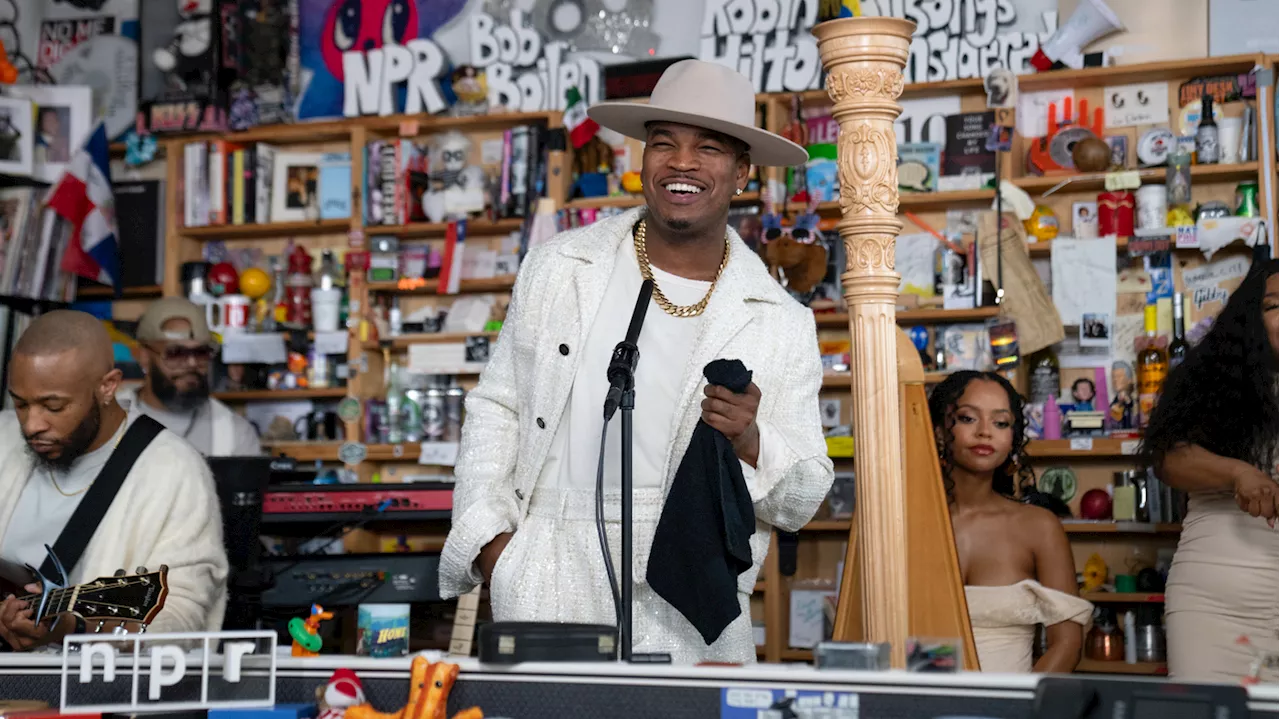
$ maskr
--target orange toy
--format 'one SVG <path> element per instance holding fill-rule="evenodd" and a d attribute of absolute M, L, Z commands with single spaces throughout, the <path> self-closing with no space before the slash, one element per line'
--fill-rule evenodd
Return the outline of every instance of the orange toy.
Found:
<path fill-rule="evenodd" d="M 423 655 L 413 658 L 411 666 L 411 683 L 407 703 L 400 711 L 388 713 L 378 712 L 366 703 L 346 709 L 345 719 L 446 719 L 448 696 L 459 673 L 459 665 L 441 662 L 432 664 Z M 473 707 L 455 714 L 453 719 L 483 719 L 483 713 L 479 708 Z"/>
<path fill-rule="evenodd" d="M 1031 140 L 1027 158 L 1028 169 L 1041 175 L 1075 172 L 1074 163 L 1071 153 L 1075 143 L 1090 137 L 1101 138 L 1103 131 L 1103 110 L 1096 107 L 1090 120 L 1087 100 L 1081 99 L 1078 104 L 1078 114 L 1073 117 L 1073 98 L 1065 98 L 1061 122 L 1057 116 L 1058 108 L 1056 103 L 1050 103 L 1047 112 L 1048 136 Z"/>
<path fill-rule="evenodd" d="M 312 604 L 310 616 L 304 620 L 296 617 L 290 620 L 288 627 L 289 632 L 293 640 L 292 649 L 292 656 L 299 657 L 310 657 L 319 656 L 319 651 L 322 645 L 322 641 L 318 634 L 318 629 L 321 622 L 333 619 L 334 614 L 325 611 L 320 604 Z"/>
<path fill-rule="evenodd" d="M 0 43 L 0 84 L 13 84 L 17 82 L 18 78 L 18 70 L 10 61 L 6 50 L 2 40 Z"/>

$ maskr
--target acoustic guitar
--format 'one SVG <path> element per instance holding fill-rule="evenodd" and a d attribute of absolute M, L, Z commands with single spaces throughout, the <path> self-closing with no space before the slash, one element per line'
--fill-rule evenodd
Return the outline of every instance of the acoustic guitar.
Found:
<path fill-rule="evenodd" d="M 136 574 L 128 575 L 122 570 L 112 577 L 101 577 L 81 585 L 61 586 L 50 582 L 33 569 L 0 558 L 0 596 L 12 594 L 27 602 L 33 611 L 32 621 L 38 625 L 60 619 L 73 619 L 71 623 L 59 622 L 60 634 L 114 632 L 118 628 L 131 633 L 144 631 L 163 607 L 168 594 L 167 567 L 162 565 L 159 571 L 150 572 L 140 567 Z M 23 596 L 29 583 L 44 587 L 40 593 Z"/>

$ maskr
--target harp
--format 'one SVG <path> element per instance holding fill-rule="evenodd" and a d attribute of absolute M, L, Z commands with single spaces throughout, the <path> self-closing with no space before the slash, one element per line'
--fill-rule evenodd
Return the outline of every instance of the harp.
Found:
<path fill-rule="evenodd" d="M 908 636 L 925 638 L 958 639 L 963 649 L 963 669 L 975 671 L 979 668 L 943 481 L 927 404 L 924 371 L 917 351 L 904 331 L 898 330 L 896 347 L 905 502 L 905 528 L 907 552 L 908 612 Z M 867 641 L 863 624 L 864 598 L 861 582 L 857 524 L 859 515 L 855 509 L 849 540 L 832 638 L 838 641 Z"/>
<path fill-rule="evenodd" d="M 895 18 L 863 17 L 826 21 L 812 28 L 826 73 L 826 91 L 833 103 L 832 116 L 839 123 L 838 154 L 841 220 L 838 225 L 849 262 L 841 280 L 849 314 L 856 481 L 856 500 L 833 633 L 835 640 L 889 642 L 892 666 L 905 667 L 905 644 L 908 637 L 956 639 L 963 645 L 963 667 L 977 670 L 978 665 L 943 484 L 925 398 L 923 370 L 913 346 L 896 324 L 895 307 L 900 277 L 894 270 L 895 239 L 901 231 L 894 123 L 915 23 Z"/>

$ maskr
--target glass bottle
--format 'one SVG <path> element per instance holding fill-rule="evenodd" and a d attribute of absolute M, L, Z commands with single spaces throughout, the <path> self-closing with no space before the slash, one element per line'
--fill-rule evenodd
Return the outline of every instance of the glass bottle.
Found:
<path fill-rule="evenodd" d="M 334 252 L 326 248 L 322 253 L 321 261 L 316 282 L 317 288 L 325 290 L 344 287 L 343 275 L 339 268 Z"/>
<path fill-rule="evenodd" d="M 404 442 L 404 394 L 400 380 L 400 369 L 397 361 L 393 360 L 387 365 L 386 392 L 387 424 L 388 429 L 387 440 L 389 444 L 398 444 Z"/>
<path fill-rule="evenodd" d="M 1042 404 L 1051 399 L 1057 401 L 1061 394 L 1059 361 L 1056 353 L 1052 347 L 1047 347 L 1031 355 L 1030 361 L 1030 403 L 1035 404 Z"/>
<path fill-rule="evenodd" d="M 312 274 L 312 258 L 302 245 L 295 245 L 288 258 L 289 272 L 286 282 L 287 292 L 285 325 L 291 329 L 308 329 L 311 324 L 311 292 L 314 282 Z"/>
<path fill-rule="evenodd" d="M 1154 409 L 1168 371 L 1168 356 L 1166 350 L 1157 344 L 1157 314 L 1156 305 L 1150 304 L 1145 307 L 1144 321 L 1147 343 L 1137 357 L 1138 407 L 1141 426 L 1146 426 Z"/>
<path fill-rule="evenodd" d="M 285 277 L 285 269 L 280 257 L 272 256 L 269 260 L 269 266 L 272 277 L 272 295 L 270 303 L 270 312 L 263 324 L 263 331 L 272 332 L 279 331 L 284 325 L 288 316 L 288 307 Z"/>
<path fill-rule="evenodd" d="M 1168 358 L 1170 371 L 1184 360 L 1189 347 L 1185 337 L 1184 302 L 1184 295 L 1176 292 L 1173 297 L 1173 338 L 1168 349 Z"/>
<path fill-rule="evenodd" d="M 1218 128 L 1213 116 L 1213 97 L 1207 94 L 1202 97 L 1202 105 L 1200 121 L 1196 132 L 1195 139 L 1197 158 L 1198 164 L 1216 164 L 1219 160 Z"/>

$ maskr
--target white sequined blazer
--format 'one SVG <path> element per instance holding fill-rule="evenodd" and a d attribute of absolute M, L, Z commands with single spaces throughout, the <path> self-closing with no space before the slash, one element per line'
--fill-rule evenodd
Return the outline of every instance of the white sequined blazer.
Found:
<path fill-rule="evenodd" d="M 560 349 L 583 346 L 611 276 L 621 241 L 628 240 L 641 208 L 560 235 L 528 252 L 518 276 L 504 326 L 476 388 L 466 396 L 466 416 L 457 463 L 452 525 L 439 564 L 439 585 L 446 599 L 467 592 L 482 579 L 474 565 L 481 548 L 500 533 L 516 530 L 525 518 L 536 483 L 570 395 L 580 353 Z M 731 229 L 731 256 L 704 313 L 705 328 L 684 370 L 681 420 L 666 452 L 664 492 L 668 490 L 701 414 L 703 367 L 715 358 L 740 359 L 751 371 L 762 396 L 756 419 L 781 446 L 770 448 L 771 458 L 781 451 L 784 461 L 770 461 L 777 471 L 757 471 L 748 481 L 758 524 L 751 542 L 755 567 L 739 576 L 741 592 L 751 592 L 769 545 L 771 527 L 795 532 L 814 516 L 835 478 L 821 427 L 818 397 L 823 375 L 812 312 L 792 299 L 769 274 L 761 261 Z M 646 538 L 637 537 L 636 582 L 643 582 L 647 568 Z"/>

